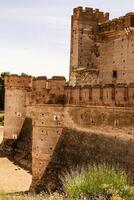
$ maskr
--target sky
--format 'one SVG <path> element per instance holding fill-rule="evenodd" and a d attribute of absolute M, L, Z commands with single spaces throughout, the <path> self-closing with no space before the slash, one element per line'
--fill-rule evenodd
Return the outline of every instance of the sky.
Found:
<path fill-rule="evenodd" d="M 65 0 L 0 0 L 0 72 L 8 72 L 17 74 L 21 74 L 23 72 L 35 76 L 41 76 L 45 75 L 50 78 L 54 75 L 60 75 L 65 76 L 68 80 L 69 69 L 70 55 L 70 32 L 71 16 L 74 7 L 80 6 L 98 8 L 103 11 L 110 12 L 110 17 L 113 18 L 125 15 L 126 13 L 134 11 L 134 1 L 132 0 Z"/>

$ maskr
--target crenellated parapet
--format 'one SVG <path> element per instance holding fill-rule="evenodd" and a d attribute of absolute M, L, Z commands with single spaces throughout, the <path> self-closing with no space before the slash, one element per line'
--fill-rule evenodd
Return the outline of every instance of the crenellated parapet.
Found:
<path fill-rule="evenodd" d="M 99 84 L 95 85 L 89 85 L 82 87 L 71 87 L 69 86 L 65 87 L 65 100 L 66 104 L 85 105 L 104 106 L 116 106 L 121 107 L 119 106 L 133 107 L 134 105 L 134 84 L 130 84 L 128 85 L 123 83 L 121 84 L 107 84 L 103 85 Z"/>
<path fill-rule="evenodd" d="M 126 33 L 127 34 L 131 33 L 133 32 L 134 24 L 134 13 L 129 13 L 124 16 L 110 20 L 103 23 L 100 23 L 99 26 L 99 31 L 98 29 L 99 34 L 108 33 L 118 31 L 124 30 Z"/>
<path fill-rule="evenodd" d="M 4 80 L 5 86 L 5 88 L 14 88 L 19 89 L 19 88 L 23 89 L 27 89 L 32 87 L 32 77 L 30 76 L 21 76 L 14 74 L 10 74 L 12 75 L 5 76 L 5 82 Z"/>
<path fill-rule="evenodd" d="M 98 23 L 102 23 L 108 20 L 109 20 L 109 13 L 105 13 L 99 10 L 100 9 L 96 9 L 85 7 L 86 8 L 82 7 L 78 7 L 74 9 L 73 14 L 74 18 L 81 19 L 87 19 L 93 21 L 97 21 Z"/>
<path fill-rule="evenodd" d="M 66 81 L 65 77 L 59 76 L 54 76 L 50 79 L 47 79 L 47 77 L 38 77 L 33 79 L 32 85 L 32 89 L 31 91 L 27 93 L 27 103 L 28 105 L 37 104 L 44 104 L 63 103 L 64 97 L 64 89 Z"/>

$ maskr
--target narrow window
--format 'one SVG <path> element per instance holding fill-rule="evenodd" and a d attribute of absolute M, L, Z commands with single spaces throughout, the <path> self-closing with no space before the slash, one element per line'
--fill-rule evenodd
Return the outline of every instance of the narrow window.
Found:
<path fill-rule="evenodd" d="M 117 72 L 118 71 L 114 70 L 112 76 L 114 77 L 112 78 L 117 78 Z"/>

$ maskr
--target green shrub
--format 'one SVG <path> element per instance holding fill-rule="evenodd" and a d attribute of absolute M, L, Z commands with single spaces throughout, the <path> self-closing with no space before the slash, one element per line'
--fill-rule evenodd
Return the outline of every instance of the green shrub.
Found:
<path fill-rule="evenodd" d="M 114 195 L 118 195 L 124 199 L 125 200 L 130 200 L 133 196 L 134 198 L 134 188 L 129 184 L 128 179 L 128 178 L 125 172 L 118 168 L 118 169 L 104 164 L 100 164 L 99 166 L 95 165 L 85 170 L 86 169 L 77 170 L 75 171 L 71 171 L 71 173 L 66 174 L 65 177 L 63 181 L 64 189 L 67 195 L 72 198 L 76 198 L 80 197 L 81 194 L 87 196 L 102 195 L 103 197 L 105 193 L 108 192 Z"/>

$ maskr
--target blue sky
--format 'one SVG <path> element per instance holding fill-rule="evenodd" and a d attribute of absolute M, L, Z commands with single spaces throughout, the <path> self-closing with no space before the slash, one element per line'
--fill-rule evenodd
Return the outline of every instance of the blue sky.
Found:
<path fill-rule="evenodd" d="M 72 13 L 73 8 L 80 6 L 98 8 L 103 11 L 110 12 L 110 18 L 118 17 L 124 15 L 128 12 L 134 11 L 134 1 L 132 0 L 123 1 L 107 0 L 52 0 L 0 0 L 0 72 L 7 71 L 20 74 L 22 72 L 34 75 L 47 75 L 49 78 L 53 75 L 65 75 L 68 79 L 69 65 L 70 37 L 70 17 Z"/>

